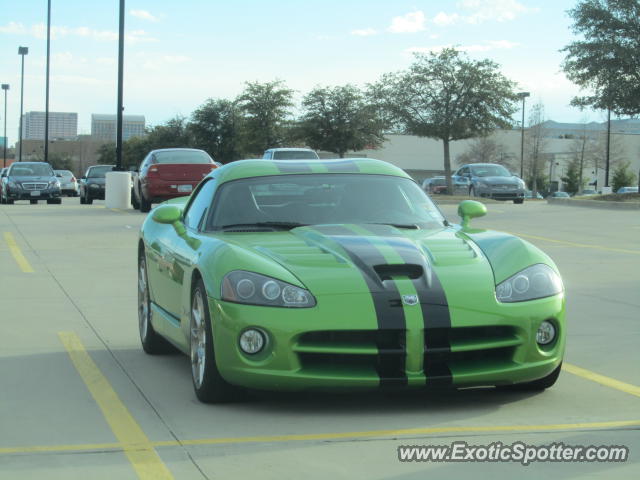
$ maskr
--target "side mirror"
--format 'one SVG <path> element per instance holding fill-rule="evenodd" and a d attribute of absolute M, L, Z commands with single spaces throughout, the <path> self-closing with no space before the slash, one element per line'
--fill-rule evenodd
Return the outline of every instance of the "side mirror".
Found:
<path fill-rule="evenodd" d="M 61 178 L 62 178 L 62 174 L 56 173 L 58 174 L 55 174 L 56 177 Z"/>
<path fill-rule="evenodd" d="M 80 177 L 81 180 L 85 180 L 86 178 L 86 176 L 82 175 L 84 176 Z"/>
<path fill-rule="evenodd" d="M 486 215 L 487 211 L 486 207 L 483 203 L 471 200 L 463 200 L 459 205 L 458 210 L 458 214 L 462 219 L 462 223 L 461 225 L 463 229 L 468 228 L 470 219 L 480 217 Z"/>
<path fill-rule="evenodd" d="M 181 236 L 186 233 L 186 229 L 181 220 L 181 210 L 177 207 L 173 205 L 162 205 L 155 208 L 152 214 L 153 221 L 162 224 L 169 224 L 173 226 L 177 234 Z"/>

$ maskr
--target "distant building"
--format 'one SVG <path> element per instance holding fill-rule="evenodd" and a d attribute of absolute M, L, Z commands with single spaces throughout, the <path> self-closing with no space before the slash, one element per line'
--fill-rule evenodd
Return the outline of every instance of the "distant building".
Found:
<path fill-rule="evenodd" d="M 607 122 L 573 123 L 566 123 L 549 120 L 541 124 L 544 132 L 544 136 L 548 138 L 581 138 L 584 136 L 593 136 L 593 134 L 606 132 L 607 128 Z M 629 119 L 620 119 L 611 121 L 611 132 L 614 134 L 631 134 L 635 135 L 640 134 L 640 119 L 631 118 Z"/>
<path fill-rule="evenodd" d="M 5 147 L 7 141 L 7 137 L 0 136 L 0 148 L 4 148 L 4 145 Z"/>
<path fill-rule="evenodd" d="M 49 128 L 48 135 L 50 140 L 59 139 L 65 140 L 77 138 L 78 113 L 72 112 L 49 112 Z M 44 140 L 45 132 L 45 112 L 33 111 L 23 113 L 22 124 L 23 139 L 36 140 Z"/>
<path fill-rule="evenodd" d="M 112 142 L 116 142 L 116 115 L 102 114 L 92 114 L 91 119 L 91 136 L 96 140 L 102 140 Z M 140 115 L 123 115 L 123 140 L 127 140 L 133 137 L 145 135 L 145 117 Z"/>

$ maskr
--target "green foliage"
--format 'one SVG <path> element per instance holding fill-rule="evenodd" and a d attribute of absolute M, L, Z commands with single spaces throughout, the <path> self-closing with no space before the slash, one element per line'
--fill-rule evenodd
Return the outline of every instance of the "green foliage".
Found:
<path fill-rule="evenodd" d="M 584 89 L 591 91 L 591 95 L 576 97 L 572 100 L 572 105 L 602 109 L 610 109 L 619 114 L 634 115 L 640 113 L 640 31 L 640 2 L 636 0 L 582 0 L 569 13 L 573 21 L 573 31 L 583 38 L 572 42 L 561 50 L 566 56 L 562 66 L 569 79 Z"/>
<path fill-rule="evenodd" d="M 100 146 L 97 150 L 98 164 L 115 165 L 116 163 L 116 145 L 113 141 L 112 143 L 106 143 Z"/>
<path fill-rule="evenodd" d="M 243 143 L 246 153 L 259 154 L 269 148 L 282 146 L 286 136 L 287 118 L 290 113 L 290 108 L 294 105 L 292 100 L 293 90 L 287 88 L 283 81 L 277 80 L 269 83 L 247 82 L 244 90 L 237 101 L 244 118 L 242 129 Z"/>
<path fill-rule="evenodd" d="M 580 166 L 579 160 L 575 159 L 570 162 L 567 170 L 565 174 L 561 179 L 565 186 L 564 191 L 574 195 L 582 189 L 581 181 Z"/>
<path fill-rule="evenodd" d="M 445 175 L 449 184 L 451 171 L 449 148 L 450 141 L 487 135 L 498 128 L 511 126 L 511 116 L 515 112 L 517 97 L 514 92 L 515 84 L 501 74 L 496 63 L 489 60 L 474 61 L 453 48 L 447 48 L 438 53 L 417 54 L 408 71 L 384 75 L 380 82 L 370 88 L 370 94 L 376 99 L 376 103 L 386 110 L 387 119 L 407 134 L 443 140 Z M 449 185 L 449 192 L 454 191 Z"/>
<path fill-rule="evenodd" d="M 50 153 L 48 156 L 48 161 L 54 170 L 72 170 L 73 166 L 73 162 L 72 158 L 69 154 L 57 153 Z"/>
<path fill-rule="evenodd" d="M 613 172 L 612 183 L 611 181 L 613 192 L 617 192 L 619 188 L 627 186 L 633 186 L 637 185 L 637 180 L 636 176 L 630 169 L 630 164 L 627 160 L 627 162 L 620 162 Z"/>
<path fill-rule="evenodd" d="M 193 112 L 188 128 L 193 138 L 193 147 L 205 150 L 217 161 L 225 163 L 242 158 L 241 130 L 242 118 L 236 102 L 223 99 L 210 99 Z"/>
<path fill-rule="evenodd" d="M 180 116 L 176 116 L 163 125 L 158 125 L 148 130 L 145 139 L 150 150 L 165 148 L 187 148 L 191 146 L 193 142 L 193 138 L 187 126 L 187 122 L 185 118 Z"/>
<path fill-rule="evenodd" d="M 382 125 L 373 106 L 367 103 L 363 94 L 355 86 L 346 85 L 333 88 L 325 87 L 317 87 L 304 97 L 302 104 L 304 112 L 299 122 L 299 133 L 302 139 L 312 148 L 336 153 L 342 158 L 347 151 L 354 151 L 361 150 L 366 147 L 377 147 L 381 145 L 384 139 L 382 132 Z"/>

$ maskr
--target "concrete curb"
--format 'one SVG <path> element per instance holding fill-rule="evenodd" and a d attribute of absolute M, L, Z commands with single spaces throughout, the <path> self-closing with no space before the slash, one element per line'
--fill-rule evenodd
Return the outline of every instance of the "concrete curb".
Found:
<path fill-rule="evenodd" d="M 561 198 L 547 198 L 547 204 L 569 206 L 604 209 L 625 210 L 640 210 L 640 202 L 621 202 L 605 201 L 581 199 Z"/>

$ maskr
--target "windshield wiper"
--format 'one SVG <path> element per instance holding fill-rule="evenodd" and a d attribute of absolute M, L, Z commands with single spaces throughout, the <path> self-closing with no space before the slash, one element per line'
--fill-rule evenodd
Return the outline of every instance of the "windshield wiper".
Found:
<path fill-rule="evenodd" d="M 260 228 L 268 228 L 288 230 L 299 227 L 306 226 L 308 225 L 306 224 L 294 222 L 289 222 L 270 221 L 266 222 L 244 223 L 235 224 L 224 225 L 217 228 L 221 230 L 245 229 L 253 227 Z"/>
<path fill-rule="evenodd" d="M 407 229 L 420 229 L 419 225 L 413 224 L 397 224 L 393 223 L 373 222 L 367 222 L 371 224 L 382 225 L 387 225 L 392 226 L 396 228 Z"/>

